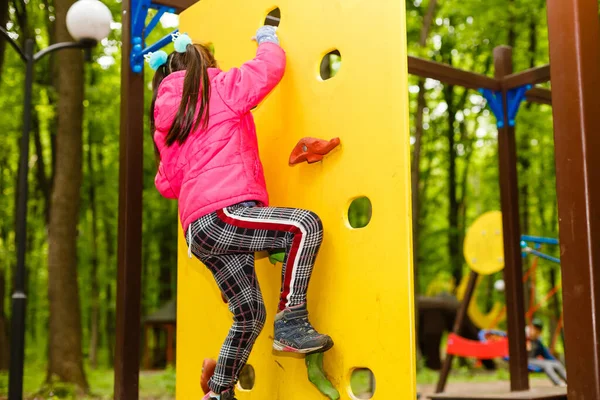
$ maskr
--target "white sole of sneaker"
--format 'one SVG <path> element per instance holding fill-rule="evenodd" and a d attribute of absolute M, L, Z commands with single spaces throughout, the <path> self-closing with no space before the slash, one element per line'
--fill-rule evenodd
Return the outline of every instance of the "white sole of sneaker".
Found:
<path fill-rule="evenodd" d="M 304 354 L 315 352 L 316 352 L 324 347 L 323 346 L 311 348 L 303 349 L 297 349 L 283 344 L 275 340 L 273 343 L 273 348 L 275 351 L 291 353 Z"/>

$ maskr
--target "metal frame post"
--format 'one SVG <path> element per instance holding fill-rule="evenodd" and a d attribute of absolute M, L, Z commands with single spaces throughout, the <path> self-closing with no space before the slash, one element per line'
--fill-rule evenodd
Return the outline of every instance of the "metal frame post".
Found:
<path fill-rule="evenodd" d="M 115 400 L 137 400 L 139 395 L 140 341 L 141 317 L 142 208 L 143 172 L 144 86 L 143 63 L 141 73 L 134 73 L 130 64 L 132 48 L 131 26 L 132 20 L 132 3 L 136 0 L 122 0 L 122 45 L 120 155 L 118 237 L 118 261 L 115 360 Z"/>
<path fill-rule="evenodd" d="M 503 112 L 503 122 L 498 130 L 498 143 L 501 203 L 503 226 L 504 256 L 505 261 L 504 276 L 506 284 L 506 296 L 507 318 L 510 357 L 509 364 L 511 380 L 511 391 L 525 391 L 529 389 L 528 355 L 526 349 L 525 317 L 522 258 L 520 244 L 521 237 L 518 196 L 519 192 L 517 170 L 517 161 L 514 123 L 510 122 L 509 112 Z M 496 79 L 502 79 L 513 72 L 512 49 L 506 46 L 501 46 L 494 49 L 495 73 Z M 509 110 L 508 97 L 508 90 L 503 87 L 502 94 L 503 110 Z"/>
<path fill-rule="evenodd" d="M 460 335 L 464 324 L 464 320 L 467 318 L 468 310 L 474 294 L 479 275 L 475 272 L 471 270 L 466 290 L 455 320 L 452 332 L 457 335 Z M 435 393 L 443 393 L 445 389 L 455 355 L 450 354 L 446 354 L 440 375 L 436 387 Z"/>
<path fill-rule="evenodd" d="M 599 105 L 600 81 L 598 74 L 600 70 L 600 27 L 597 0 L 547 0 L 553 100 L 556 171 L 563 287 L 564 323 L 566 346 L 566 364 L 569 376 L 568 397 L 573 400 L 600 400 L 600 160 L 597 153 L 600 148 L 600 109 Z"/>
<path fill-rule="evenodd" d="M 198 0 L 122 0 L 122 44 L 120 148 L 118 236 L 118 265 L 115 356 L 115 400 L 137 400 L 139 396 L 139 387 L 141 320 L 142 231 L 143 154 L 144 108 L 144 55 L 157 50 L 171 42 L 171 36 L 167 35 L 150 46 L 146 46 L 145 39 L 157 25 L 162 15 L 167 12 L 172 13 L 181 12 L 193 4 Z M 158 10 L 150 22 L 146 23 L 149 8 Z"/>

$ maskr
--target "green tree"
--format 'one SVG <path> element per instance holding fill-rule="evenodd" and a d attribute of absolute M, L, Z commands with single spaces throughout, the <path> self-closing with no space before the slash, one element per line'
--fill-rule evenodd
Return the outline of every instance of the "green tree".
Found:
<path fill-rule="evenodd" d="M 48 379 L 58 378 L 63 381 L 73 383 L 86 392 L 88 385 L 83 367 L 81 315 L 77 268 L 77 247 L 78 223 L 82 177 L 82 130 L 83 108 L 83 56 L 80 50 L 70 50 L 57 53 L 58 85 L 56 162 L 50 210 L 50 220 L 48 234 L 48 293 L 50 309 L 49 336 L 50 345 L 48 371 Z M 73 0 L 55 0 L 56 14 L 56 41 L 67 41 L 72 40 L 66 29 L 66 12 L 72 4 Z"/>

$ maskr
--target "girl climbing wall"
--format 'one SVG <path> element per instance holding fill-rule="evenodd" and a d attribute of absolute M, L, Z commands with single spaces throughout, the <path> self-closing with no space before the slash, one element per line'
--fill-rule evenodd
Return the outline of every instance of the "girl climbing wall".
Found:
<path fill-rule="evenodd" d="M 306 301 L 308 285 L 323 236 L 323 229 L 319 217 L 312 212 L 298 209 L 268 207 L 268 197 L 262 165 L 259 157 L 256 132 L 251 111 L 274 89 L 284 75 L 285 56 L 273 27 L 266 26 L 259 29 L 256 35 L 258 46 L 256 57 L 238 68 L 225 72 L 221 71 L 208 48 L 192 42 L 186 34 L 175 39 L 175 53 L 156 52 L 148 58 L 151 66 L 156 72 L 153 83 L 154 94 L 150 115 L 159 162 L 155 183 L 162 196 L 178 200 L 180 217 L 190 251 L 210 269 L 234 316 L 234 321 L 221 349 L 214 375 L 209 382 L 210 392 L 203 399 L 234 400 L 234 389 L 239 375 L 265 322 L 266 312 L 254 265 L 254 252 L 270 249 L 285 249 L 280 298 L 275 324 L 273 348 L 278 351 L 307 354 L 326 351 L 334 345 L 331 338 L 316 331 L 309 322 Z"/>

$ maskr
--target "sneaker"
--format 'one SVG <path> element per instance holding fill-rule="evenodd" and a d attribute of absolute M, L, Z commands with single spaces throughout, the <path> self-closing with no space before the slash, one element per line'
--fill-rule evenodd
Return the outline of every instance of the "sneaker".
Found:
<path fill-rule="evenodd" d="M 236 400 L 235 397 L 233 390 L 228 390 L 220 394 L 216 394 L 212 391 L 206 394 L 202 399 L 203 400 Z"/>
<path fill-rule="evenodd" d="M 310 354 L 324 352 L 333 347 L 333 341 L 329 336 L 318 333 L 312 326 L 308 320 L 308 312 L 305 304 L 298 306 L 286 309 L 278 313 L 275 318 L 275 338 L 273 348 L 277 351 L 306 354 Z"/>

